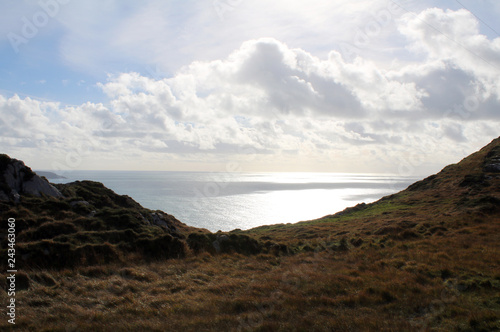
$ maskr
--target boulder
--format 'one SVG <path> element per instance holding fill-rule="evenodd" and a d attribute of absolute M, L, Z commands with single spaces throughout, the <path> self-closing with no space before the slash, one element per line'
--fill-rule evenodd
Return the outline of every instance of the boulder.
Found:
<path fill-rule="evenodd" d="M 495 161 L 497 162 L 492 162 L 486 165 L 485 164 L 484 171 L 487 172 L 492 172 L 499 173 L 500 171 L 500 161 L 498 160 Z"/>
<path fill-rule="evenodd" d="M 19 201 L 20 196 L 24 194 L 33 195 L 39 197 L 43 195 L 60 198 L 64 196 L 58 190 L 45 179 L 41 178 L 21 161 L 14 159 L 12 159 L 6 155 L 0 155 L 0 200 L 6 201 L 9 200 Z"/>
<path fill-rule="evenodd" d="M 152 218 L 152 224 L 155 225 L 166 228 L 167 230 L 170 228 L 168 224 L 165 220 L 161 214 L 152 212 L 150 215 Z"/>
<path fill-rule="evenodd" d="M 484 164 L 483 171 L 488 172 L 500 173 L 500 146 L 497 146 L 492 149 L 491 150 L 486 156 Z"/>
<path fill-rule="evenodd" d="M 52 185 L 47 181 L 43 179 L 36 174 L 32 179 L 23 183 L 22 193 L 38 196 L 45 195 L 60 198 L 64 196 Z"/>

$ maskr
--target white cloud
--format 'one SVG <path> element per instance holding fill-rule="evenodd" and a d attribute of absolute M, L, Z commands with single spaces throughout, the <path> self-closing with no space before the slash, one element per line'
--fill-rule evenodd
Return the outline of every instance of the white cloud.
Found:
<path fill-rule="evenodd" d="M 265 165 L 285 165 L 296 161 L 308 169 L 317 165 L 323 170 L 360 171 L 387 170 L 398 172 L 403 162 L 417 169 L 424 163 L 445 164 L 471 152 L 491 139 L 500 120 L 499 108 L 498 68 L 500 56 L 499 39 L 490 40 L 479 34 L 476 20 L 468 12 L 428 9 L 416 16 L 406 15 L 398 21 L 400 31 L 408 37 L 413 51 L 425 52 L 425 59 L 396 63 L 389 67 L 362 57 L 349 62 L 335 49 L 324 57 L 311 54 L 307 49 L 293 48 L 274 38 L 249 39 L 226 57 L 209 61 L 195 61 L 183 67 L 171 78 L 149 78 L 133 72 L 111 75 L 99 86 L 109 99 L 107 104 L 86 103 L 72 107 L 16 97 L 0 99 L 2 144 L 12 150 L 22 139 L 27 149 L 45 149 L 57 152 L 69 167 L 84 167 L 84 160 L 92 160 L 92 165 L 120 165 L 126 156 L 147 161 L 159 160 L 159 155 L 176 162 L 187 161 L 248 160 L 249 151 L 253 151 L 254 159 L 250 165 L 256 169 Z M 82 159 L 81 163 L 67 156 L 71 151 Z M 115 45 L 123 46 L 126 40 L 118 39 Z M 156 7 L 146 7 L 139 17 Z M 128 23 L 139 19 L 133 14 Z M 346 10 L 355 11 L 343 1 Z"/>
<path fill-rule="evenodd" d="M 33 140 L 33 144 L 35 144 L 34 140 L 40 139 L 56 133 L 50 125 L 51 121 L 49 114 L 53 111 L 58 109 L 58 104 L 54 103 L 39 102 L 30 98 L 22 100 L 16 94 L 14 97 L 7 99 L 0 95 L 0 131 L 3 137 L 18 138 L 23 138 Z"/>
<path fill-rule="evenodd" d="M 454 11 L 432 8 L 426 10 L 415 16 L 408 14 L 401 19 L 400 31 L 413 41 L 412 49 L 424 51 L 432 59 L 437 59 L 448 62 L 467 73 L 474 76 L 481 84 L 486 94 L 496 94 L 497 99 L 500 95 L 500 86 L 498 80 L 500 72 L 500 37 L 490 41 L 487 37 L 479 33 L 479 22 L 469 11 L 463 10 Z"/>
<path fill-rule="evenodd" d="M 88 1 L 84 2 L 70 2 L 55 19 L 64 27 L 60 50 L 61 57 L 73 68 L 87 72 L 111 71 L 115 73 L 131 62 L 140 63 L 145 67 L 159 65 L 163 71 L 172 73 L 180 67 L 196 60 L 211 61 L 222 57 L 245 41 L 265 37 L 271 37 L 295 46 L 299 45 L 317 56 L 326 56 L 328 51 L 342 42 L 353 43 L 360 34 L 369 35 L 370 42 L 359 49 L 360 53 L 368 53 L 372 50 L 393 31 L 395 20 L 405 11 L 386 0 L 335 0 L 318 0 L 311 3 L 300 1 L 223 1 L 189 2 L 152 0 L 144 2 L 110 0 L 105 2 Z M 383 31 L 373 33 L 373 26 Z M 410 7 L 414 1 L 405 2 Z"/>

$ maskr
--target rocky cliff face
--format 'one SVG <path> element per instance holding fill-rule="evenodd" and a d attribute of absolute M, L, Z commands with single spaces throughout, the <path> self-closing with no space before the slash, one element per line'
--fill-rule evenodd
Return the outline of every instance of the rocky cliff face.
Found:
<path fill-rule="evenodd" d="M 17 203 L 22 195 L 33 195 L 39 197 L 43 195 L 54 197 L 64 197 L 61 193 L 45 179 L 40 177 L 29 168 L 22 161 L 10 158 L 8 155 L 2 154 L 0 156 L 0 200 L 5 201 L 13 200 Z"/>

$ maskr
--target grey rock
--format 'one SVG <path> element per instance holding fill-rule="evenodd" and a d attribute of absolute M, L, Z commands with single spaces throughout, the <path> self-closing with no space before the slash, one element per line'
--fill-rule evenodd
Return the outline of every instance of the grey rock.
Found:
<path fill-rule="evenodd" d="M 150 214 L 153 219 L 152 222 L 153 224 L 162 227 L 166 227 L 164 228 L 169 229 L 169 225 L 167 223 L 161 215 L 157 213 L 152 213 Z"/>
<path fill-rule="evenodd" d="M 11 196 L 13 197 L 14 203 L 18 204 L 20 201 L 20 194 L 16 192 L 13 190 L 12 189 Z"/>
<path fill-rule="evenodd" d="M 490 164 L 489 164 L 484 167 L 484 171 L 487 172 L 493 172 L 497 173 L 500 172 L 500 163 L 492 163 Z"/>
<path fill-rule="evenodd" d="M 45 179 L 42 178 L 35 173 L 21 161 L 14 159 L 10 159 L 3 172 L 0 177 L 3 177 L 3 181 L 4 186 L 3 190 L 0 190 L 0 200 L 7 201 L 11 199 L 15 202 L 19 202 L 21 195 L 26 194 L 37 196 L 39 197 L 43 195 L 60 198 L 64 196 L 58 190 Z M 6 192 L 6 187 L 9 188 L 11 192 Z"/>
<path fill-rule="evenodd" d="M 82 205 L 87 206 L 91 204 L 87 201 L 82 200 L 80 201 L 74 201 L 69 204 L 73 207 L 77 205 Z"/>
<path fill-rule="evenodd" d="M 140 213 L 139 213 L 138 217 L 142 220 L 143 224 L 148 225 L 152 225 L 152 223 Z"/>
<path fill-rule="evenodd" d="M 213 241 L 212 244 L 218 254 L 219 253 L 221 252 L 220 243 L 217 239 L 216 241 Z"/>
<path fill-rule="evenodd" d="M 228 236 L 224 234 L 225 235 L 219 235 L 217 236 L 217 240 L 220 242 L 224 242 L 229 240 L 229 237 Z"/>
<path fill-rule="evenodd" d="M 47 181 L 43 179 L 36 174 L 32 179 L 23 183 L 23 187 L 22 189 L 23 193 L 38 196 L 45 195 L 60 198 L 64 196 L 52 185 Z"/>

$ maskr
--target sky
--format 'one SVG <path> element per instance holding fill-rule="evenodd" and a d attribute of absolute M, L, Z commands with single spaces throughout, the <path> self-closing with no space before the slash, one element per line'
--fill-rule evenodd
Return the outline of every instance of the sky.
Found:
<path fill-rule="evenodd" d="M 479 149 L 500 135 L 500 0 L 429 1 L 401 0 L 312 0 L 308 1 L 218 0 L 197 1 L 189 0 L 36 0 L 5 0 L 0 2 L 0 152 L 22 160 L 34 169 L 57 170 L 85 169 L 128 170 L 311 172 L 386 173 L 405 175 L 431 174 Z"/>

